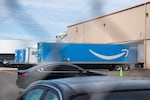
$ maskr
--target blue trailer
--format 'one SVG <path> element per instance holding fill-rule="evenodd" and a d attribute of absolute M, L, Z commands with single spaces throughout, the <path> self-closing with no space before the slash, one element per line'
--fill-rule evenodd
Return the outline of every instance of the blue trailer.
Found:
<path fill-rule="evenodd" d="M 30 48 L 19 49 L 15 50 L 15 55 L 14 60 L 15 62 L 11 64 L 17 67 L 19 71 L 20 70 L 27 69 L 37 64 L 37 48 L 32 48 L 28 47 Z"/>
<path fill-rule="evenodd" d="M 25 61 L 25 49 L 19 49 L 15 50 L 15 63 L 24 63 Z"/>
<path fill-rule="evenodd" d="M 131 64 L 133 65 L 138 64 L 137 59 L 137 50 L 138 46 L 135 44 L 94 44 L 68 43 L 48 43 L 44 42 L 42 43 L 38 43 L 38 51 L 37 58 L 39 63 L 56 62 L 69 62 L 74 64 L 78 64 L 78 65 L 87 67 L 88 66 L 92 66 L 107 67 L 111 69 L 113 68 L 117 69 L 121 67 L 118 66 L 122 65 L 124 68 L 124 70 L 128 69 Z"/>
<path fill-rule="evenodd" d="M 29 64 L 36 64 L 37 62 L 37 48 L 27 48 L 23 49 L 17 49 L 15 52 L 15 63 Z"/>

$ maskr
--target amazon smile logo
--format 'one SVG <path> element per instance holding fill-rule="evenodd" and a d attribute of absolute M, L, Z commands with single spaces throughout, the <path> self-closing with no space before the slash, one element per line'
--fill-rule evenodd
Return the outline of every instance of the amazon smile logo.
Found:
<path fill-rule="evenodd" d="M 109 56 L 98 53 L 90 49 L 89 50 L 90 52 L 97 57 L 105 60 L 113 60 L 121 57 L 124 56 L 127 58 L 128 54 L 129 54 L 129 50 L 127 49 L 123 49 L 122 48 L 121 53 L 114 55 Z"/>

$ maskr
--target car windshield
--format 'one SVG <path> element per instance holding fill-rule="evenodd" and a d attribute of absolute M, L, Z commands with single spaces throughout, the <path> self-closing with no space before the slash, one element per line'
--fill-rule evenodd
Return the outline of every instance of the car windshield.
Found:
<path fill-rule="evenodd" d="M 0 100 L 14 100 L 21 95 L 22 91 L 26 91 L 26 87 L 36 81 L 43 80 L 61 79 L 70 77 L 103 76 L 114 78 L 116 78 L 139 80 L 149 80 L 150 78 L 150 40 L 150 0 L 0 0 L 0 90 Z M 146 96 L 147 92 L 141 92 L 141 95 Z M 67 68 L 65 65 L 72 66 Z"/>

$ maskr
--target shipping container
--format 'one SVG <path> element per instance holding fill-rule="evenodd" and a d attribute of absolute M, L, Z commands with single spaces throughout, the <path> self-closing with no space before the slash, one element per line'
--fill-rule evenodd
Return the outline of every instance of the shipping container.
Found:
<path fill-rule="evenodd" d="M 38 61 L 39 63 L 56 62 L 68 62 L 76 64 L 86 64 L 86 66 L 90 64 L 95 65 L 93 64 L 108 65 L 120 65 L 125 64 L 123 65 L 130 64 L 137 64 L 138 62 L 137 55 L 138 57 L 138 46 L 135 44 L 95 44 L 69 43 L 46 43 L 42 42 L 44 43 L 38 43 Z"/>

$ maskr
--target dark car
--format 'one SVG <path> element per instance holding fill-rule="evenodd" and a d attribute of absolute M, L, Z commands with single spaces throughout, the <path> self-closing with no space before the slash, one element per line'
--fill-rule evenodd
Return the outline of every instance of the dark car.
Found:
<path fill-rule="evenodd" d="M 22 94 L 18 99 L 19 100 L 150 100 L 150 80 L 138 80 L 118 78 L 113 78 L 94 76 L 85 76 L 83 77 L 76 77 L 60 79 L 48 80 L 43 80 L 32 83 Z"/>
<path fill-rule="evenodd" d="M 56 64 L 44 64 L 36 66 L 26 70 L 19 70 L 18 73 L 18 79 L 16 80 L 16 84 L 17 84 L 19 88 L 25 88 L 31 83 L 37 80 L 39 80 L 44 79 L 42 80 L 53 79 L 59 78 L 72 77 L 85 76 L 98 75 L 102 76 L 106 75 L 99 72 L 93 71 L 89 71 L 82 68 L 76 65 L 65 63 L 58 63 Z"/>

